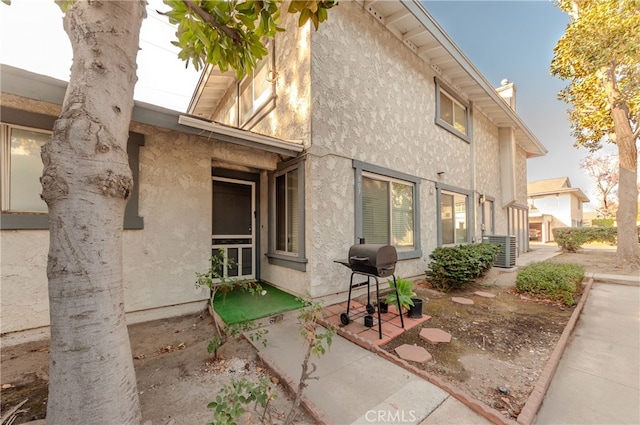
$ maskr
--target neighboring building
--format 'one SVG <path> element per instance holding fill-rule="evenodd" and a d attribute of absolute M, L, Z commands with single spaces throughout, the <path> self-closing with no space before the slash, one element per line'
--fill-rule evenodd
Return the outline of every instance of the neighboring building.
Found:
<path fill-rule="evenodd" d="M 358 242 L 394 244 L 400 255 L 395 274 L 406 277 L 424 274 L 432 250 L 438 246 L 480 242 L 484 234 L 515 234 L 519 253 L 528 250 L 526 158 L 544 155 L 547 151 L 515 113 L 515 87 L 507 82 L 497 92 L 449 38 L 418 1 L 404 1 L 344 2 L 330 11 L 330 17 L 316 33 L 308 25 L 298 29 L 295 16 L 285 15 L 286 32 L 278 34 L 257 72 L 241 81 L 209 67 L 205 70 L 186 115 L 137 104 L 134 110 L 129 150 L 138 192 L 128 207 L 124 236 L 125 307 L 130 320 L 146 320 L 204 309 L 207 292 L 194 289 L 195 271 L 205 271 L 210 254 L 221 248 L 239 264 L 229 274 L 263 280 L 292 293 L 317 299 L 345 299 L 351 272 L 333 261 L 346 258 L 350 246 Z M 2 231 L 2 335 L 25 330 L 45 330 L 48 324 L 46 266 L 48 238 L 46 209 L 38 201 L 38 150 L 8 149 L 14 135 L 36 145 L 46 139 L 63 99 L 64 83 L 3 67 L 2 78 L 3 171 L 11 180 L 3 178 Z M 30 174 L 32 186 L 21 196 L 6 196 L 22 170 Z M 30 169 L 15 169 L 25 150 Z"/>
<path fill-rule="evenodd" d="M 568 177 L 558 178 L 528 182 L 529 225 L 530 231 L 530 239 L 535 239 L 544 242 L 554 241 L 552 230 L 556 227 L 581 227 L 585 225 L 583 204 L 590 201 L 580 188 L 572 188 Z"/>

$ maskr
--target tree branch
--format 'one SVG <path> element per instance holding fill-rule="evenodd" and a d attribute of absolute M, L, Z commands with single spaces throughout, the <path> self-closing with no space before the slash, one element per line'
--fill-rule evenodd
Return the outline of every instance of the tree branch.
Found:
<path fill-rule="evenodd" d="M 236 44 L 240 44 L 242 40 L 240 33 L 236 30 L 220 23 L 217 19 L 208 12 L 200 7 L 192 0 L 183 0 L 186 6 L 198 15 L 203 21 L 208 23 L 225 34 L 228 37 Z"/>

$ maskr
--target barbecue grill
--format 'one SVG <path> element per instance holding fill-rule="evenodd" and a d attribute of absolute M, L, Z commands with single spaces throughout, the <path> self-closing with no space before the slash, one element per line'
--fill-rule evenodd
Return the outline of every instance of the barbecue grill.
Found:
<path fill-rule="evenodd" d="M 376 309 L 371 303 L 371 279 L 375 280 L 376 287 L 377 315 L 379 332 L 379 338 L 382 339 L 382 335 L 381 316 L 379 307 L 380 303 L 379 278 L 384 277 L 393 277 L 394 285 L 396 279 L 394 274 L 397 261 L 397 253 L 396 248 L 390 245 L 374 244 L 367 244 L 363 243 L 350 246 L 348 257 L 347 261 L 335 261 L 347 267 L 352 271 L 349 286 L 349 293 L 346 312 L 340 315 L 340 320 L 343 325 L 348 325 L 355 316 L 350 317 L 351 295 L 353 289 L 367 285 L 367 304 L 363 312 L 357 312 L 358 316 L 365 316 L 365 325 L 369 327 L 373 327 L 373 319 L 372 315 Z M 395 289 L 402 327 L 404 328 L 404 323 L 399 298 Z M 354 275 L 365 276 L 368 280 L 354 283 Z"/>

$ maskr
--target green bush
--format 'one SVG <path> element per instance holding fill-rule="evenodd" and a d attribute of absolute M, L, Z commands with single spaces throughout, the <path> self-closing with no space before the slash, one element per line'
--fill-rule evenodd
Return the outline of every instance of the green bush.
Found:
<path fill-rule="evenodd" d="M 469 245 L 461 245 L 453 247 L 437 247 L 430 255 L 431 261 L 428 266 L 430 268 L 426 271 L 426 275 L 433 288 L 446 292 L 453 289 L 458 289 L 472 282 L 477 278 L 485 274 L 492 266 L 501 248 L 500 245 L 492 244 L 471 244 Z"/>
<path fill-rule="evenodd" d="M 554 238 L 559 247 L 564 251 L 575 252 L 584 244 L 592 242 L 601 242 L 615 245 L 617 241 L 617 228 L 613 227 L 565 227 L 561 228 L 554 228 L 553 231 Z M 638 230 L 640 236 L 640 228 Z"/>
<path fill-rule="evenodd" d="M 591 221 L 591 225 L 595 227 L 614 227 L 615 219 L 611 218 L 605 218 L 601 219 L 594 219 Z"/>
<path fill-rule="evenodd" d="M 544 262 L 534 263 L 519 270 L 516 279 L 516 288 L 518 292 L 529 294 L 546 299 L 556 300 L 560 300 L 569 307 L 575 303 L 575 296 L 579 289 L 584 276 L 584 270 L 583 266 L 575 264 L 563 264 L 546 261 Z"/>

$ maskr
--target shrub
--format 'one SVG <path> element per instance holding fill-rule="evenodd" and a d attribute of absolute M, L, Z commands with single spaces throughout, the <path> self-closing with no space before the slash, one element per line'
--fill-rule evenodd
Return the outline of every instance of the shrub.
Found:
<path fill-rule="evenodd" d="M 453 289 L 458 289 L 472 282 L 477 278 L 483 275 L 492 267 L 497 255 L 501 248 L 500 245 L 492 244 L 471 244 L 469 245 L 461 245 L 453 247 L 437 247 L 430 255 L 431 261 L 426 272 L 427 279 L 429 280 L 433 288 L 446 292 Z"/>
<path fill-rule="evenodd" d="M 546 299 L 555 300 L 560 300 L 569 307 L 575 303 L 575 296 L 579 289 L 584 276 L 584 270 L 583 266 L 575 264 L 562 264 L 546 261 L 544 262 L 534 263 L 519 270 L 516 279 L 516 288 L 518 292 L 529 294 Z"/>
<path fill-rule="evenodd" d="M 614 227 L 615 219 L 611 218 L 604 218 L 600 219 L 593 219 L 591 222 L 592 226 L 597 227 Z"/>
<path fill-rule="evenodd" d="M 562 228 L 554 228 L 553 231 L 554 238 L 559 247 L 564 251 L 575 252 L 580 249 L 583 244 L 591 242 L 601 242 L 615 245 L 617 240 L 617 228 L 611 227 L 580 227 L 578 228 L 568 227 Z"/>

